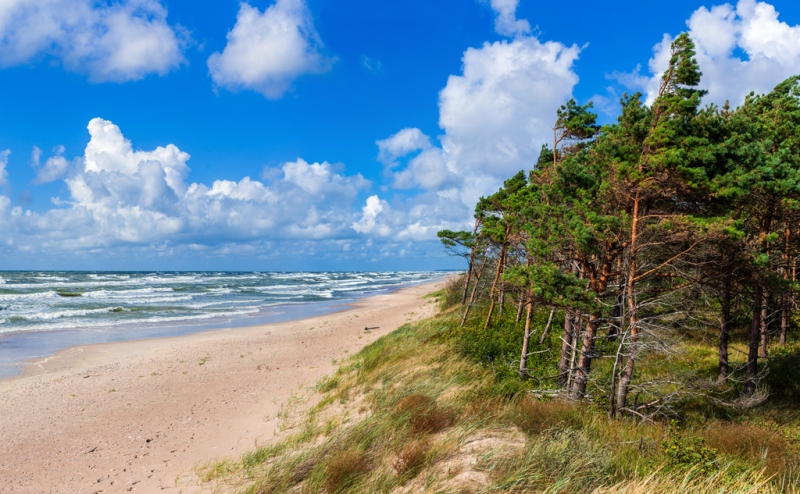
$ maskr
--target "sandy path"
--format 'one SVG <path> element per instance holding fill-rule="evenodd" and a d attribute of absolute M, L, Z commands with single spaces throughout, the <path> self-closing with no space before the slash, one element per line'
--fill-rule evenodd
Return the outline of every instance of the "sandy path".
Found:
<path fill-rule="evenodd" d="M 431 299 L 422 298 L 439 284 L 426 284 L 363 300 L 347 311 L 293 322 L 210 332 L 175 338 L 73 347 L 45 360 L 30 364 L 23 376 L 0 382 L 0 492 L 63 493 L 197 491 L 193 467 L 200 461 L 243 453 L 274 438 L 279 410 L 299 388 L 312 386 L 323 376 L 335 370 L 332 359 L 341 359 L 408 321 L 430 316 L 436 311 Z M 364 326 L 381 327 L 365 334 Z"/>

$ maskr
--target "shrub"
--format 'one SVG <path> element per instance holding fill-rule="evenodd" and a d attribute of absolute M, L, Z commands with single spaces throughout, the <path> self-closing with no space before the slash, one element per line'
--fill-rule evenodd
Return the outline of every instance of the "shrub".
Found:
<path fill-rule="evenodd" d="M 661 444 L 661 448 L 669 467 L 675 470 L 683 470 L 696 469 L 703 472 L 709 471 L 711 466 L 717 459 L 718 455 L 716 449 L 707 447 L 704 438 L 695 436 L 685 436 L 680 434 L 674 420 L 670 425 L 667 438 Z"/>
<path fill-rule="evenodd" d="M 449 276 L 446 280 L 445 284 L 441 291 L 437 293 L 440 297 L 441 310 L 446 310 L 457 305 L 461 305 L 464 284 L 466 276 L 462 274 L 455 276 Z"/>

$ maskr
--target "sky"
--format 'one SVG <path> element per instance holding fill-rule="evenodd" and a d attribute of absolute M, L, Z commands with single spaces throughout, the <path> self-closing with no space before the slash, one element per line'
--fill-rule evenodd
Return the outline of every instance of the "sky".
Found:
<path fill-rule="evenodd" d="M 474 204 L 519 170 L 529 170 L 551 136 L 556 109 L 570 98 L 594 104 L 602 123 L 614 122 L 621 94 L 639 92 L 650 102 L 668 61 L 670 40 L 687 31 L 696 43 L 707 103 L 739 105 L 750 91 L 764 93 L 789 76 L 800 73 L 800 2 L 790 1 L 720 3 L 694 1 L 542 2 L 531 0 L 212 0 L 0 0 L 0 269 L 101 270 L 397 270 L 463 268 L 463 259 L 447 255 L 435 235 L 440 229 L 471 229 Z"/>

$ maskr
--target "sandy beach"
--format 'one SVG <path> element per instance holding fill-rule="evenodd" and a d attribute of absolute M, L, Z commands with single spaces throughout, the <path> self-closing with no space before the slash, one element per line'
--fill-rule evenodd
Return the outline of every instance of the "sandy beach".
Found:
<path fill-rule="evenodd" d="M 267 444 L 278 432 L 278 414 L 294 395 L 299 395 L 335 369 L 334 359 L 340 360 L 402 324 L 434 315 L 436 307 L 431 299 L 422 297 L 436 289 L 439 283 L 428 283 L 365 299 L 336 313 L 292 322 L 200 333 L 181 337 L 73 347 L 48 358 L 29 363 L 22 376 L 0 381 L 0 491 L 22 493 L 195 492 L 200 489 L 194 469 L 198 462 L 242 454 L 258 444 Z M 366 332 L 364 327 L 380 327 Z"/>

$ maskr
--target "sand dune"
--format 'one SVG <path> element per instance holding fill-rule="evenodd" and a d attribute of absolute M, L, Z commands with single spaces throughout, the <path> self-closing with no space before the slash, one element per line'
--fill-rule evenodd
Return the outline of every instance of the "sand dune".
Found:
<path fill-rule="evenodd" d="M 240 454 L 272 440 L 279 422 L 277 415 L 293 396 L 336 369 L 331 360 L 343 358 L 406 322 L 434 315 L 433 300 L 421 298 L 438 287 L 434 282 L 366 299 L 342 312 L 293 322 L 202 333 L 183 337 L 75 347 L 27 366 L 25 375 L 0 382 L 0 490 L 11 492 L 47 492 L 60 493 L 197 491 L 194 466 L 200 461 Z M 377 327 L 374 331 L 365 332 L 364 327 Z"/>

